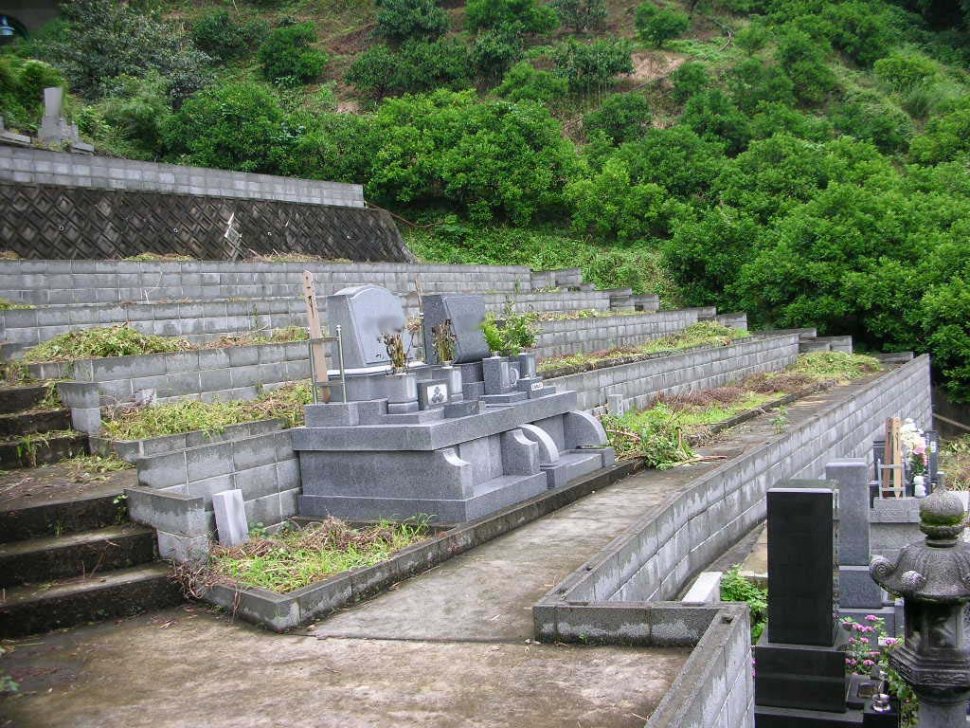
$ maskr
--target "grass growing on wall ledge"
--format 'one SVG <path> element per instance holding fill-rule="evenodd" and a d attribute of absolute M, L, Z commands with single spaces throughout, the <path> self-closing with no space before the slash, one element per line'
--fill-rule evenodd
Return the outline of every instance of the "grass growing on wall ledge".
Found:
<path fill-rule="evenodd" d="M 239 547 L 214 547 L 205 579 L 217 582 L 230 581 L 241 585 L 264 588 L 279 593 L 294 591 L 330 576 L 356 568 L 374 565 L 389 558 L 392 554 L 427 538 L 430 532 L 426 524 L 418 522 L 382 522 L 366 528 L 354 528 L 334 517 L 320 522 L 299 526 L 289 522 L 275 536 L 254 532 L 252 540 Z"/>
<path fill-rule="evenodd" d="M 133 409 L 104 422 L 104 436 L 116 440 L 140 440 L 195 431 L 210 433 L 219 433 L 229 426 L 246 422 L 282 418 L 287 428 L 303 423 L 304 406 L 312 402 L 312 391 L 308 382 L 286 384 L 253 400 L 233 400 L 222 402 L 180 401 Z"/>
<path fill-rule="evenodd" d="M 843 353 L 817 353 L 800 356 L 797 362 L 784 371 L 755 374 L 735 385 L 715 388 L 671 396 L 660 396 L 648 409 L 628 411 L 622 415 L 605 415 L 601 418 L 611 444 L 620 459 L 642 459 L 649 468 L 666 469 L 697 459 L 692 444 L 711 436 L 707 428 L 769 404 L 781 395 L 804 392 L 848 382 L 881 370 L 881 365 L 872 357 Z M 782 411 L 773 421 L 777 429 L 787 426 L 787 414 Z"/>
<path fill-rule="evenodd" d="M 706 321 L 694 324 L 676 333 L 652 340 L 638 346 L 614 347 L 610 349 L 587 353 L 583 352 L 571 355 L 543 359 L 538 368 L 538 373 L 544 376 L 560 376 L 566 374 L 609 366 L 620 360 L 625 363 L 656 354 L 671 352 L 698 346 L 725 346 L 737 340 L 751 336 L 748 331 L 725 326 L 716 322 Z"/>
<path fill-rule="evenodd" d="M 182 338 L 161 336 L 142 333 L 127 324 L 120 324 L 115 326 L 80 329 L 63 334 L 25 350 L 22 360 L 24 364 L 70 361 L 84 359 L 168 353 L 271 343 L 282 343 L 308 339 L 308 334 L 305 328 L 293 326 L 284 328 L 265 334 L 259 332 L 234 335 L 226 334 L 212 341 L 196 344 Z"/>

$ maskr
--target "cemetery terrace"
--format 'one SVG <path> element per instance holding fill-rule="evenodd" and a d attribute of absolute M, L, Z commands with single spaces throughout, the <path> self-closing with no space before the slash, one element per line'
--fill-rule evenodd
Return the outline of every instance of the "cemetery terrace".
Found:
<path fill-rule="evenodd" d="M 788 653 L 809 645 L 837 687 L 845 681 L 831 614 L 894 613 L 865 571 L 870 554 L 894 555 L 915 530 L 916 483 L 893 448 L 909 430 L 889 429 L 888 445 L 875 445 L 896 417 L 931 423 L 929 357 L 853 355 L 850 337 L 818 337 L 813 329 L 747 331 L 746 315 L 705 308 L 665 309 L 656 297 L 594 288 L 577 269 L 538 271 L 517 267 L 418 264 L 354 186 L 308 187 L 301 192 L 331 195 L 326 205 L 277 198 L 272 204 L 342 209 L 380 230 L 384 262 L 269 262 L 271 250 L 254 260 L 0 260 L 0 296 L 25 308 L 0 309 L 0 335 L 8 368 L 30 376 L 0 387 L 3 468 L 41 465 L 15 487 L 0 478 L 0 634 L 12 648 L 0 661 L 23 694 L 2 704 L 14 721 L 30 725 L 197 724 L 234 726 L 272 715 L 290 724 L 464 725 L 739 726 L 785 710 L 839 711 L 860 726 L 862 707 L 845 704 L 793 705 L 781 685 L 798 672 Z M 802 595 L 794 578 L 770 570 L 769 609 L 805 598 L 813 605 L 812 635 L 776 617 L 764 642 L 752 646 L 746 608 L 719 600 L 716 572 L 752 558 L 767 514 L 770 549 L 786 549 L 785 522 L 808 544 L 801 554 L 813 593 Z M 98 463 L 43 464 L 88 451 L 110 456 L 103 473 L 79 483 L 70 473 Z M 832 592 L 833 529 L 839 523 L 839 591 Z M 757 687 L 750 670 L 753 648 L 766 667 Z M 849 477 L 836 464 L 846 458 L 864 461 Z M 84 669 L 65 674 L 72 653 L 84 656 Z M 244 178 L 253 191 L 272 189 L 272 180 Z M 935 459 L 926 465 L 929 488 L 940 483 Z M 776 502 L 778 490 L 798 490 L 796 501 Z M 17 453 L 33 442 L 30 464 Z"/>

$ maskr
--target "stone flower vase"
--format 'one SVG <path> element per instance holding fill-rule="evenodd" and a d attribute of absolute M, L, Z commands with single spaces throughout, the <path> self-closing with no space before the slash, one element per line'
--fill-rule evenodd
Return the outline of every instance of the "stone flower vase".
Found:
<path fill-rule="evenodd" d="M 383 384 L 384 393 L 389 403 L 405 403 L 417 400 L 417 382 L 414 374 L 407 372 L 392 372 L 385 377 Z"/>

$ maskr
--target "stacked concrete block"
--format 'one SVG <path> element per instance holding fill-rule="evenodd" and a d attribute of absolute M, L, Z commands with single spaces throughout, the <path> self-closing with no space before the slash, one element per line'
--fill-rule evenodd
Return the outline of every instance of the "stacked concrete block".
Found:
<path fill-rule="evenodd" d="M 756 373 L 780 370 L 796 361 L 798 353 L 798 338 L 795 333 L 775 336 L 757 336 L 741 339 L 725 347 L 704 347 L 661 355 L 631 363 L 552 378 L 549 382 L 561 388 L 577 391 L 580 409 L 600 412 L 610 403 L 612 413 L 632 408 L 642 409 L 648 406 L 661 394 L 675 394 L 721 386 Z"/>
<path fill-rule="evenodd" d="M 79 157 L 73 154 L 34 149 L 21 149 L 4 146 L 0 148 L 0 179 L 21 184 L 62 185 L 73 187 L 132 190 L 204 196 L 275 200 L 301 203 L 364 208 L 365 204 L 362 185 L 277 177 L 267 175 L 137 161 L 111 157 Z"/>
<path fill-rule="evenodd" d="M 835 402 L 790 430 L 747 452 L 697 480 L 689 490 L 677 496 L 658 513 L 652 513 L 635 523 L 624 538 L 614 542 L 592 570 L 582 570 L 569 579 L 567 591 L 554 590 L 542 600 L 617 602 L 666 600 L 674 598 L 692 575 L 698 573 L 765 518 L 765 494 L 778 480 L 822 477 L 829 462 L 845 455 L 855 458 L 864 456 L 887 418 L 905 412 L 923 416 L 930 409 L 930 381 L 929 358 L 924 355 L 853 392 L 851 396 Z"/>
<path fill-rule="evenodd" d="M 536 350 L 541 359 L 609 349 L 620 346 L 634 346 L 680 331 L 699 321 L 696 309 L 665 311 L 665 312 L 569 319 L 543 322 L 541 330 L 537 338 Z"/>

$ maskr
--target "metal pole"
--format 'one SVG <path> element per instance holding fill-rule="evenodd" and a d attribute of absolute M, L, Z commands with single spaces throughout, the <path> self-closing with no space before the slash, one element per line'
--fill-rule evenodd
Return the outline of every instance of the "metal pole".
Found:
<path fill-rule="evenodd" d="M 342 326 L 338 323 L 336 326 L 336 332 L 338 351 L 339 366 L 340 372 L 342 395 L 343 402 L 346 403 L 348 400 L 346 385 L 346 379 L 342 341 Z"/>

